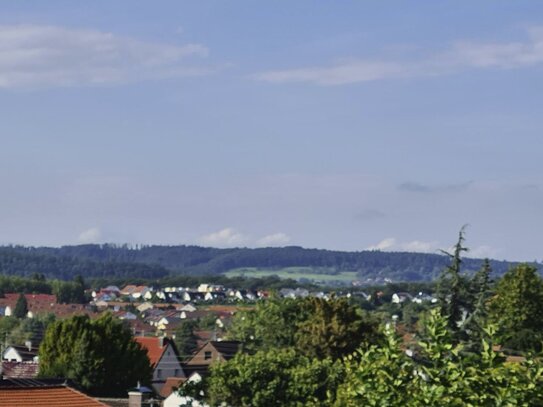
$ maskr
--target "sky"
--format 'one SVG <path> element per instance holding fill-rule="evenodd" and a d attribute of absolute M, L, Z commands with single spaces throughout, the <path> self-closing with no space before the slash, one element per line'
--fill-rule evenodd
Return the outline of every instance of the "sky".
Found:
<path fill-rule="evenodd" d="M 531 261 L 543 259 L 541 232 L 543 225 L 543 4 L 539 1 L 281 1 L 106 1 L 80 2 L 54 0 L 1 3 L 0 20 L 0 243 L 54 246 L 85 243 L 192 244 L 221 247 L 299 246 L 332 249 L 436 252 L 454 245 L 460 228 L 467 223 L 466 243 L 473 257 Z"/>

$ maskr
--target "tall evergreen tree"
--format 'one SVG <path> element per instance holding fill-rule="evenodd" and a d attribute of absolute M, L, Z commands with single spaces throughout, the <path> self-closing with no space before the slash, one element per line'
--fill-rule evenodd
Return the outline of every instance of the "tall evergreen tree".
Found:
<path fill-rule="evenodd" d="M 448 329 L 456 336 L 459 336 L 466 315 L 467 297 L 467 286 L 465 278 L 461 274 L 462 254 L 469 250 L 463 246 L 464 241 L 465 226 L 461 228 L 457 242 L 454 247 L 453 254 L 443 250 L 442 252 L 451 258 L 451 263 L 441 274 L 438 284 L 438 298 L 442 314 L 446 320 Z"/>
<path fill-rule="evenodd" d="M 18 298 L 13 312 L 13 316 L 17 318 L 21 319 L 26 317 L 28 312 L 28 305 L 27 300 L 24 294 L 21 293 Z"/>

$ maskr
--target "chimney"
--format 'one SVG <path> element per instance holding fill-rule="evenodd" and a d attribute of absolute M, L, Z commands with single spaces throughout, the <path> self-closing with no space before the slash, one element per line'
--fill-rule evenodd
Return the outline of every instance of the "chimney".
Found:
<path fill-rule="evenodd" d="M 143 403 L 143 393 L 142 393 L 138 391 L 132 391 L 128 392 L 128 407 L 142 407 Z"/>
<path fill-rule="evenodd" d="M 162 349 L 164 347 L 166 342 L 166 338 L 165 336 L 161 336 L 160 338 L 159 336 L 159 345 Z"/>
<path fill-rule="evenodd" d="M 128 407 L 141 407 L 149 405 L 149 399 L 152 393 L 152 392 L 149 388 L 140 386 L 142 385 L 138 381 L 137 387 L 128 391 Z"/>
<path fill-rule="evenodd" d="M 25 341 L 25 345 L 28 349 L 30 352 L 32 349 L 32 342 L 30 341 Z"/>

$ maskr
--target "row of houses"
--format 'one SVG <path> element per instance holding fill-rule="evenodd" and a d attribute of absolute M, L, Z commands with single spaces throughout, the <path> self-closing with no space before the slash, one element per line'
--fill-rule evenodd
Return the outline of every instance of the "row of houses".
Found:
<path fill-rule="evenodd" d="M 257 291 L 234 289 L 227 289 L 219 285 L 202 284 L 196 289 L 181 287 L 168 287 L 161 289 L 146 286 L 128 285 L 120 289 L 115 286 L 110 286 L 97 290 L 92 291 L 91 294 L 94 303 L 101 303 L 126 299 L 130 301 L 150 301 L 155 300 L 174 303 L 189 302 L 215 302 L 223 300 L 244 301 L 252 301 L 263 298 L 269 297 L 269 292 L 261 290 Z"/>

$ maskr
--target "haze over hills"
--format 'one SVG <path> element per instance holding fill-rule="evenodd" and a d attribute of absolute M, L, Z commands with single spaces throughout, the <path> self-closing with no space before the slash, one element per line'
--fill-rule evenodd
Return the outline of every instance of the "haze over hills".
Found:
<path fill-rule="evenodd" d="M 28 276 L 34 273 L 42 273 L 49 278 L 70 279 L 79 274 L 89 278 L 107 277 L 156 279 L 174 275 L 217 275 L 241 269 L 246 276 L 257 275 L 256 271 L 278 272 L 287 268 L 304 268 L 312 273 L 330 276 L 350 272 L 353 279 L 365 281 L 389 279 L 395 281 L 432 281 L 449 263 L 449 258 L 442 254 L 370 251 L 350 252 L 319 249 L 310 249 L 294 246 L 278 248 L 235 248 L 223 249 L 194 246 L 143 246 L 135 248 L 125 245 L 103 244 L 88 244 L 55 248 L 45 247 L 0 246 L 0 274 Z M 501 275 L 516 263 L 511 262 L 491 260 L 491 265 L 495 276 Z M 478 270 L 483 263 L 482 259 L 464 258 L 463 269 L 466 273 Z"/>

